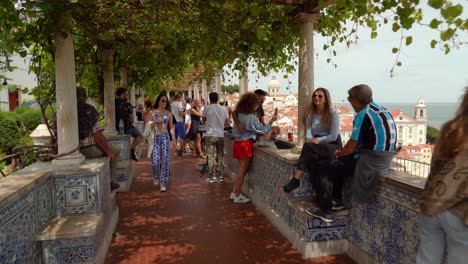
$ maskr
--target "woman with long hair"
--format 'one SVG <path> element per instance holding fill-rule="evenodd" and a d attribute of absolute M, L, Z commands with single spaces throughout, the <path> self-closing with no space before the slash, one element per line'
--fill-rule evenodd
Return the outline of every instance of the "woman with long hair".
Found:
<path fill-rule="evenodd" d="M 235 203 L 245 203 L 250 201 L 250 199 L 241 194 L 241 191 L 245 176 L 249 168 L 253 153 L 253 143 L 257 136 L 263 134 L 269 134 L 272 132 L 271 125 L 277 118 L 276 114 L 273 116 L 269 124 L 265 125 L 261 124 L 255 114 L 260 104 L 257 96 L 253 93 L 245 93 L 240 99 L 236 106 L 236 110 L 238 114 L 239 123 L 244 127 L 244 132 L 241 133 L 235 125 L 233 129 L 232 134 L 234 139 L 233 146 L 233 158 L 238 159 L 239 165 L 239 169 L 236 178 L 234 187 L 230 197 Z"/>
<path fill-rule="evenodd" d="M 468 246 L 468 87 L 466 87 L 462 102 L 458 109 L 454 118 L 443 125 L 433 153 L 430 172 L 422 195 L 421 208 L 421 223 L 420 228 L 421 240 L 416 260 L 416 264 L 429 263 L 443 263 L 444 253 L 447 252 L 447 263 L 466 263 Z"/>
<path fill-rule="evenodd" d="M 168 98 L 165 94 L 159 94 L 155 102 L 154 108 L 152 112 L 152 120 L 151 127 L 153 128 L 154 140 L 153 149 L 151 157 L 153 177 L 153 182 L 156 186 L 160 184 L 160 191 L 164 193 L 167 189 L 169 174 L 169 158 L 170 138 L 169 133 L 174 134 L 174 129 L 172 121 L 171 123 L 172 118 Z"/>
<path fill-rule="evenodd" d="M 317 161 L 325 159 L 331 160 L 335 151 L 340 148 L 342 144 L 339 141 L 339 118 L 336 110 L 333 109 L 330 93 L 326 88 L 317 88 L 312 95 L 312 101 L 307 112 L 304 116 L 302 121 L 306 127 L 306 134 L 307 140 L 303 147 L 299 160 L 298 168 L 294 177 L 289 182 L 289 183 L 282 187 L 282 191 L 286 192 L 290 192 L 298 188 L 300 184 L 300 179 L 304 176 L 306 169 L 310 173 L 314 173 L 314 166 Z"/>
<path fill-rule="evenodd" d="M 193 100 L 193 105 L 190 110 L 191 121 L 191 125 L 188 133 L 186 137 L 187 139 L 192 141 L 193 150 L 192 151 L 192 157 L 206 158 L 206 157 L 203 152 L 201 143 L 202 139 L 202 134 L 198 131 L 201 124 L 202 111 L 201 108 L 201 101 L 197 99 Z M 198 151 L 198 156 L 197 154 Z"/>

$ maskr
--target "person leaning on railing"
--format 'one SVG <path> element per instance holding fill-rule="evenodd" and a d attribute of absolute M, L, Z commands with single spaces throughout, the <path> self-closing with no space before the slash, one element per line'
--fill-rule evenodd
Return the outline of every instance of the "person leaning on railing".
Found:
<path fill-rule="evenodd" d="M 462 102 L 458 109 L 454 118 L 443 125 L 435 147 L 431 164 L 431 169 L 422 196 L 420 208 L 422 213 L 420 230 L 421 240 L 416 260 L 416 264 L 443 263 L 444 253 L 447 252 L 447 263 L 454 264 L 467 263 L 468 259 L 468 87 L 466 87 Z"/>
<path fill-rule="evenodd" d="M 233 140 L 233 158 L 238 159 L 239 167 L 234 187 L 230 197 L 235 203 L 245 203 L 250 201 L 250 199 L 241 194 L 241 191 L 245 176 L 249 168 L 253 154 L 253 143 L 257 136 L 257 135 L 268 134 L 272 133 L 271 124 L 278 118 L 275 114 L 268 125 L 263 125 L 258 119 L 255 114 L 260 104 L 258 97 L 253 93 L 245 93 L 240 99 L 236 106 L 236 110 L 238 121 L 243 128 L 243 132 L 240 131 L 237 126 L 234 127 L 232 132 Z"/>

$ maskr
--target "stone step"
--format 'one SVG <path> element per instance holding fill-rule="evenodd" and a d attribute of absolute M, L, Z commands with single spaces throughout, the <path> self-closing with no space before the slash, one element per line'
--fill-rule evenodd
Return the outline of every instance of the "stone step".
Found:
<path fill-rule="evenodd" d="M 67 239 L 71 239 L 95 236 L 98 228 L 98 225 L 102 218 L 101 214 L 96 215 L 69 216 L 57 217 L 51 221 L 51 222 L 37 237 L 38 241 L 52 240 Z"/>
<path fill-rule="evenodd" d="M 314 218 L 306 212 L 306 209 L 314 206 L 314 204 L 306 200 L 291 200 L 287 202 L 291 209 L 290 220 L 290 225 L 298 235 L 308 241 L 322 241 L 346 239 L 347 236 L 346 231 L 346 226 L 348 222 L 349 210 L 344 210 L 338 211 L 333 213 L 333 219 L 331 223 L 327 223 L 318 218 Z"/>

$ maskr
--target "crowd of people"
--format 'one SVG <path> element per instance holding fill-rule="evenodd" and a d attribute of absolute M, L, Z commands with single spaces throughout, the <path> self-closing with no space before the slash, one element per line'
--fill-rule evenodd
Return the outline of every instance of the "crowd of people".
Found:
<path fill-rule="evenodd" d="M 158 95 L 153 105 L 148 97 L 138 108 L 138 119 L 144 122 L 144 131 L 140 132 L 133 124 L 133 108 L 127 100 L 127 92 L 123 87 L 116 90 L 116 129 L 121 129 L 123 124 L 123 132 L 134 138 L 131 149 L 132 159 L 139 160 L 135 149 L 143 142 L 148 141 L 148 158 L 152 161 L 153 185 L 159 185 L 162 192 L 167 190 L 170 173 L 169 165 L 171 141 L 176 154 L 183 157 L 189 145 L 193 157 L 207 159 L 208 173 L 205 181 L 211 183 L 224 181 L 224 132 L 232 129 L 233 158 L 238 160 L 239 166 L 232 191 L 229 196 L 235 203 L 245 203 L 251 201 L 242 192 L 242 186 L 253 159 L 253 143 L 260 139 L 274 139 L 280 129 L 271 125 L 278 119 L 276 110 L 267 123 L 262 105 L 266 94 L 263 90 L 242 94 L 233 112 L 215 91 L 209 94 L 209 105 L 202 100 L 185 98 L 180 94 L 176 94 L 171 104 L 165 92 Z M 348 100 L 356 113 L 351 138 L 343 146 L 340 138 L 338 113 L 333 107 L 330 92 L 324 88 L 318 88 L 313 92 L 310 105 L 302 120 L 306 128 L 306 141 L 302 147 L 295 174 L 291 180 L 279 189 L 287 194 L 300 188 L 300 179 L 308 175 L 314 189 L 315 206 L 306 210 L 310 215 L 328 223 L 333 221 L 332 211 L 344 209 L 343 198 L 343 184 L 349 178 L 353 201 L 364 204 L 379 186 L 380 178 L 388 168 L 391 160 L 398 152 L 396 127 L 392 116 L 386 109 L 373 101 L 373 94 L 369 86 L 362 84 L 348 89 Z M 460 255 L 468 247 L 468 193 L 467 189 L 468 139 L 468 87 L 456 116 L 442 127 L 441 136 L 437 142 L 421 205 L 421 241 L 416 263 L 441 263 L 446 251 L 449 263 L 461 263 Z M 116 157 L 120 150 L 107 144 L 98 121 L 98 114 L 95 108 L 87 102 L 86 90 L 80 87 L 77 90 L 81 152 L 88 158 L 107 156 L 111 159 L 111 191 L 119 187 L 115 180 Z"/>

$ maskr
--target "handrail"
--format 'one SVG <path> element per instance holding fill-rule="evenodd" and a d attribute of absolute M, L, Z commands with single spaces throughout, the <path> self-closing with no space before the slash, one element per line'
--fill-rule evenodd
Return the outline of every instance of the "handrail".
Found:
<path fill-rule="evenodd" d="M 392 169 L 396 171 L 408 174 L 426 178 L 429 174 L 430 170 L 430 164 L 424 162 L 413 160 L 395 157 L 392 161 L 390 167 Z"/>

